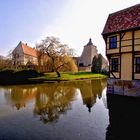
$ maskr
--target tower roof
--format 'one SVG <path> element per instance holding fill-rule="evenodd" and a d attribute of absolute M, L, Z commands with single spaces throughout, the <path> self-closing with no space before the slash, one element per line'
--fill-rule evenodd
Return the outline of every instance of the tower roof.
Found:
<path fill-rule="evenodd" d="M 93 45 L 92 40 L 90 37 L 89 41 L 86 46 Z"/>

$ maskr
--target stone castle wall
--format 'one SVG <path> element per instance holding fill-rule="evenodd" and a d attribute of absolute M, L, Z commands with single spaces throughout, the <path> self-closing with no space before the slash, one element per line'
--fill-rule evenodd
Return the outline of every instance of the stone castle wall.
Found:
<path fill-rule="evenodd" d="M 83 64 L 85 66 L 91 66 L 93 58 L 93 57 L 97 55 L 97 51 L 96 46 L 91 45 L 89 46 L 84 46 L 84 49 L 81 56 L 79 60 L 79 63 L 77 64 Z"/>
<path fill-rule="evenodd" d="M 96 46 L 94 45 L 93 44 L 91 39 L 89 39 L 89 43 L 88 41 L 87 45 L 85 45 L 81 56 L 77 58 L 77 62 L 78 68 L 79 70 L 90 71 L 91 71 L 92 63 L 94 56 L 97 56 L 98 55 L 98 51 Z M 107 60 L 102 56 L 103 60 L 102 58 L 102 69 L 107 68 L 108 64 Z"/>

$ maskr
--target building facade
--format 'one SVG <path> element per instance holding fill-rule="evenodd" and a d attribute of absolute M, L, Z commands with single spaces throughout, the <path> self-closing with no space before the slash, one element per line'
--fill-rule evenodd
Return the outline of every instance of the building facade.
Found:
<path fill-rule="evenodd" d="M 96 55 L 98 57 L 99 54 L 98 53 L 97 47 L 94 45 L 93 46 L 92 39 L 90 38 L 88 43 L 85 45 L 82 53 L 80 57 L 77 58 L 77 63 L 79 70 L 86 71 L 91 71 L 93 59 Z M 106 59 L 102 56 L 102 69 L 103 69 L 108 67 L 108 63 Z"/>
<path fill-rule="evenodd" d="M 85 45 L 82 53 L 80 57 L 79 58 L 78 65 L 81 66 L 91 66 L 92 64 L 93 57 L 97 55 L 97 47 L 94 45 L 93 44 L 91 38 L 90 38 L 88 43 L 86 44 L 88 45 Z"/>
<path fill-rule="evenodd" d="M 110 14 L 109 15 L 102 33 L 104 39 L 106 44 L 106 55 L 109 61 L 109 75 L 110 79 L 118 79 L 119 82 L 116 82 L 117 80 L 113 83 L 121 83 L 117 85 L 125 85 L 128 90 L 128 85 L 129 87 L 133 87 L 136 85 L 136 81 L 133 80 L 140 80 L 140 4 L 138 4 L 133 6 L 119 11 L 114 13 Z M 112 81 L 114 80 L 109 80 Z"/>
<path fill-rule="evenodd" d="M 13 50 L 12 54 L 13 64 L 16 65 L 38 65 L 38 60 L 37 51 L 29 46 L 28 47 L 27 43 L 24 43 L 20 41 L 16 48 Z"/>

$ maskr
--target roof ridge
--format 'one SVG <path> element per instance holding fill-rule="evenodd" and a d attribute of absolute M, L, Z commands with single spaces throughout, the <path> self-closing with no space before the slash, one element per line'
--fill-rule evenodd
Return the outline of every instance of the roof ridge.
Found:
<path fill-rule="evenodd" d="M 33 48 L 29 46 L 28 47 L 27 43 L 25 43 L 21 42 L 21 44 L 27 46 L 25 47 Z"/>
<path fill-rule="evenodd" d="M 134 4 L 136 5 L 130 6 L 128 7 L 115 12 L 109 14 L 109 16 L 115 14 L 126 11 L 129 9 L 133 9 L 135 7 L 139 7 L 140 6 L 140 2 L 139 4 Z"/>

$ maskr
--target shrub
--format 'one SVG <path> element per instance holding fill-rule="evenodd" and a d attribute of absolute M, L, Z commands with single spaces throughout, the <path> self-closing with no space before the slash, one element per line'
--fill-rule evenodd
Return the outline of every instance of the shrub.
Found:
<path fill-rule="evenodd" d="M 0 78 L 6 77 L 5 76 L 9 78 L 13 76 L 14 72 L 14 70 L 10 69 L 2 69 L 0 72 Z"/>
<path fill-rule="evenodd" d="M 26 78 L 24 79 L 29 78 L 34 78 L 39 76 L 39 73 L 35 70 L 30 69 L 28 70 L 24 69 L 26 70 L 22 70 L 15 72 L 14 76 L 15 75 L 18 79 L 18 77 L 21 78 Z"/>
<path fill-rule="evenodd" d="M 34 78 L 40 76 L 40 72 L 39 74 L 37 71 L 30 69 L 16 70 L 8 69 L 4 69 L 0 71 L 0 84 L 19 84 L 30 83 L 32 82 L 28 79 L 30 78 Z"/>

